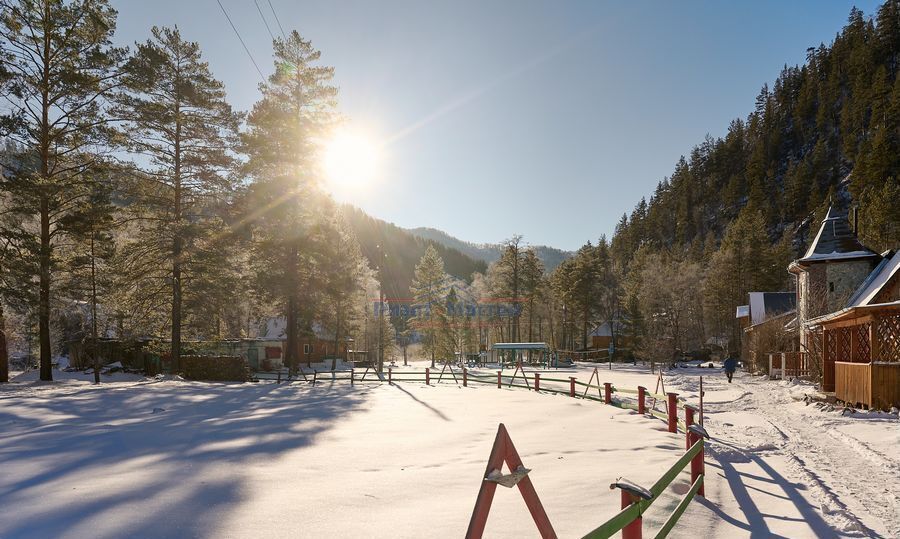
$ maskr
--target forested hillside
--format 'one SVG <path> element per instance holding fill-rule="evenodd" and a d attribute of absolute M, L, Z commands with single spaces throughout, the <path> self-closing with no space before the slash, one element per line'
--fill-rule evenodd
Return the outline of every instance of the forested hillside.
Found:
<path fill-rule="evenodd" d="M 396 298 L 408 298 L 416 264 L 424 254 L 428 245 L 433 245 L 444 262 L 448 274 L 464 281 L 471 281 L 473 273 L 486 271 L 487 265 L 483 260 L 475 259 L 455 249 L 448 247 L 440 242 L 421 238 L 395 225 L 370 216 L 357 208 L 345 204 L 342 209 L 344 217 L 357 238 L 364 256 L 367 258 L 371 267 L 377 268 L 379 259 L 384 256 L 384 268 L 383 283 L 386 296 Z"/>
<path fill-rule="evenodd" d="M 475 259 L 484 261 L 489 264 L 498 260 L 501 256 L 504 245 L 497 243 L 477 244 L 461 240 L 435 228 L 425 227 L 409 229 L 412 234 L 425 239 L 432 240 L 446 246 L 457 250 Z M 548 246 L 540 245 L 532 247 L 548 272 L 554 270 L 561 262 L 570 257 L 572 253 Z"/>
<path fill-rule="evenodd" d="M 803 66 L 785 66 L 773 85 L 764 84 L 748 117 L 733 120 L 723 138 L 707 137 L 676 164 L 671 176 L 661 181 L 649 199 L 641 200 L 630 214 L 622 215 L 609 249 L 622 274 L 632 310 L 656 304 L 645 282 L 667 274 L 691 280 L 684 289 L 702 288 L 702 298 L 686 298 L 681 301 L 696 329 L 689 332 L 685 323 L 670 325 L 666 330 L 670 345 L 697 346 L 711 336 L 729 336 L 735 340 L 734 306 L 745 302 L 747 291 L 789 288 L 785 265 L 807 245 L 830 201 L 843 211 L 859 206 L 861 240 L 876 251 L 897 247 L 900 228 L 900 1 L 889 0 L 870 18 L 854 7 L 844 28 L 830 45 L 810 47 Z"/>

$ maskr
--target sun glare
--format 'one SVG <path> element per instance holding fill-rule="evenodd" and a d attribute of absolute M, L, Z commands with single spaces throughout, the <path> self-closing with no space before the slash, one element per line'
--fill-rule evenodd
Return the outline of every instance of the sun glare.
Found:
<path fill-rule="evenodd" d="M 323 165 L 327 183 L 335 194 L 341 193 L 348 194 L 352 191 L 369 186 L 377 177 L 379 170 L 380 153 L 379 147 L 371 137 L 360 131 L 343 129 L 336 132 L 332 138 L 325 144 Z"/>

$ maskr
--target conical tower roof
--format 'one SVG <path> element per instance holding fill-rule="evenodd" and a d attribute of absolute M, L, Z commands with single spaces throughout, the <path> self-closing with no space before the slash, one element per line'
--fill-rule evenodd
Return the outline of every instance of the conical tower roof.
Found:
<path fill-rule="evenodd" d="M 881 256 L 863 245 L 858 239 L 851 228 L 846 216 L 837 212 L 834 208 L 830 207 L 815 238 L 804 256 L 798 262 L 802 264 L 824 261 L 844 260 L 870 258 L 877 258 Z"/>

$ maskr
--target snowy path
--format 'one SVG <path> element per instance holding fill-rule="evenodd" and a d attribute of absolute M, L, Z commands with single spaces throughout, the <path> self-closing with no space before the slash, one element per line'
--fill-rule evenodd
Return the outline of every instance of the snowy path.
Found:
<path fill-rule="evenodd" d="M 457 537 L 463 535 L 497 423 L 506 423 L 560 537 L 577 537 L 614 515 L 619 497 L 606 486 L 619 475 L 648 486 L 684 452 L 684 436 L 666 433 L 664 422 L 591 401 L 484 385 L 464 389 L 448 383 L 430 387 L 417 383 L 394 385 L 218 384 L 124 379 L 97 387 L 77 379 L 46 384 L 25 381 L 0 387 L 0 537 Z M 740 374 L 731 385 L 717 369 L 679 369 L 666 375 L 666 388 L 696 403 L 699 375 L 704 374 L 706 427 L 715 439 L 708 445 L 706 499 L 696 498 L 672 533 L 672 537 L 900 537 L 900 422 L 895 415 L 826 413 L 795 399 L 807 388 Z M 518 493 L 500 490 L 489 518 L 486 537 L 526 537 L 534 530 Z M 644 516 L 645 533 L 656 530 L 690 485 L 685 472 Z M 653 387 L 657 377 L 641 367 L 616 365 L 613 370 L 600 369 L 600 379 L 624 388 Z M 593 366 L 586 365 L 546 377 L 589 379 Z"/>
<path fill-rule="evenodd" d="M 797 400 L 807 388 L 740 374 L 731 385 L 718 375 L 704 377 L 706 427 L 716 439 L 710 446 L 711 460 L 707 472 L 726 480 L 717 482 L 710 478 L 714 492 L 708 492 L 708 501 L 693 505 L 689 513 L 700 522 L 711 524 L 707 532 L 713 536 L 852 537 L 867 536 L 900 537 L 900 461 L 897 450 L 900 440 L 900 425 L 895 415 L 858 413 L 846 418 L 837 411 L 825 412 Z M 667 377 L 667 383 L 689 397 L 698 393 L 697 374 L 703 369 Z M 703 513 L 713 513 L 721 518 L 713 519 Z"/>

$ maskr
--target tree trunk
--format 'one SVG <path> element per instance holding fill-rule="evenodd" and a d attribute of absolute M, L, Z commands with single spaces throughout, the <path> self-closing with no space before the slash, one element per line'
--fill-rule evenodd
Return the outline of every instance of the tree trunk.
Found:
<path fill-rule="evenodd" d="M 5 330 L 5 321 L 3 313 L 3 307 L 0 303 L 0 383 L 5 383 L 9 381 L 9 369 L 7 345 Z"/>
<path fill-rule="evenodd" d="M 40 381 L 52 381 L 51 352 L 50 327 L 50 294 L 51 278 L 50 274 L 51 254 L 50 234 L 49 201 L 47 196 L 42 196 L 40 206 L 40 225 L 41 231 L 39 293 L 39 311 L 38 315 L 39 323 L 40 371 Z"/>
<path fill-rule="evenodd" d="M 173 281 L 171 315 L 172 320 L 171 335 L 171 347 L 170 351 L 173 368 L 176 372 L 180 369 L 182 313 L 182 253 L 183 249 L 182 220 L 181 150 L 180 139 L 181 138 L 180 105 L 176 101 L 175 108 L 176 120 L 174 152 L 174 217 L 173 258 L 172 275 Z"/>
<path fill-rule="evenodd" d="M 45 191 L 40 195 L 40 242 L 39 265 L 39 307 L 38 311 L 40 362 L 40 380 L 45 381 L 52 381 L 50 327 L 50 289 L 51 285 L 50 266 L 52 258 L 50 226 L 50 193 Z M 48 183 L 45 189 L 49 189 L 50 153 L 51 148 L 49 111 L 50 107 L 50 87 L 51 33 L 44 31 L 42 67 L 42 116 L 40 128 L 41 179 Z M 44 7 L 44 23 L 48 25 L 51 19 L 50 2 L 45 2 Z"/>
<path fill-rule="evenodd" d="M 298 347 L 297 308 L 297 304 L 299 273 L 298 261 L 299 249 L 296 241 L 292 241 L 290 247 L 290 281 L 289 296 L 287 302 L 286 325 L 286 345 L 285 362 L 292 373 L 295 371 L 296 366 Z"/>
<path fill-rule="evenodd" d="M 384 361 L 384 352 L 385 348 L 384 341 L 384 295 L 383 288 L 379 282 L 379 304 L 378 319 L 378 355 L 377 370 L 379 373 L 383 373 Z"/>
<path fill-rule="evenodd" d="M 96 265 L 95 250 L 94 231 L 92 225 L 91 236 L 91 277 L 92 295 L 91 299 L 92 321 L 92 333 L 94 361 L 94 380 L 95 384 L 100 384 L 100 358 L 98 346 L 97 315 L 97 297 L 96 274 Z"/>

